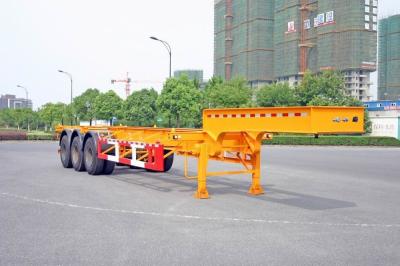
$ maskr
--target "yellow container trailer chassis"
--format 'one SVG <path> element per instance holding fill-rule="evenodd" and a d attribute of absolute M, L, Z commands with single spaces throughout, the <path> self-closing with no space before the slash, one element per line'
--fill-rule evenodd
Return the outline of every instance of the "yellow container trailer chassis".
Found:
<path fill-rule="evenodd" d="M 185 177 L 197 179 L 197 190 L 194 194 L 196 198 L 203 199 L 209 198 L 206 182 L 208 176 L 217 176 L 239 174 L 251 174 L 252 178 L 249 193 L 253 195 L 263 194 L 263 189 L 260 183 L 260 152 L 262 140 L 271 139 L 273 133 L 282 132 L 286 133 L 321 134 L 348 134 L 363 133 L 364 123 L 364 107 L 303 107 L 251 108 L 229 109 L 208 109 L 203 111 L 203 129 L 158 128 L 144 127 L 110 126 L 101 127 L 97 126 L 57 126 L 56 131 L 59 136 L 59 152 L 62 164 L 66 168 L 73 168 L 77 171 L 86 171 L 91 175 L 111 175 L 116 164 L 129 166 L 133 168 L 142 168 L 150 171 L 159 172 L 169 171 L 173 164 L 174 154 L 184 156 L 184 168 Z M 222 162 L 235 163 L 241 165 L 243 169 L 236 171 L 208 172 L 208 160 L 214 160 Z M 196 177 L 188 177 L 188 156 L 198 158 L 198 169 Z"/>

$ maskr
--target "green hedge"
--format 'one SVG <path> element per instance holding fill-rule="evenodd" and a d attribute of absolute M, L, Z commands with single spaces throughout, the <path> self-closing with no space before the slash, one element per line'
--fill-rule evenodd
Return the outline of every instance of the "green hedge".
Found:
<path fill-rule="evenodd" d="M 37 132 L 29 132 L 27 135 L 27 140 L 53 140 L 55 139 L 55 135 L 51 133 L 39 132 L 39 131 Z"/>
<path fill-rule="evenodd" d="M 400 147 L 400 141 L 394 138 L 388 137 L 380 137 L 358 136 L 319 136 L 319 138 L 315 138 L 314 136 L 302 136 L 294 135 L 296 136 L 279 135 L 275 135 L 271 141 L 264 141 L 263 144 L 268 145 L 321 145 L 344 146 L 391 146 Z"/>
<path fill-rule="evenodd" d="M 27 138 L 27 134 L 25 131 L 9 130 L 0 130 L 0 141 L 5 140 L 26 140 Z"/>

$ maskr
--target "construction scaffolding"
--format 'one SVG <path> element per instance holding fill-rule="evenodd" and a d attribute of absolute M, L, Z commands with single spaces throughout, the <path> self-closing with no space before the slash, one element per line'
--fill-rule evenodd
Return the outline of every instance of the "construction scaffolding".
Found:
<path fill-rule="evenodd" d="M 215 0 L 215 75 L 229 79 L 236 76 L 246 77 L 250 84 L 256 86 L 274 81 L 289 81 L 289 77 L 299 81 L 306 70 L 316 73 L 328 69 L 344 71 L 351 71 L 354 79 L 360 78 L 353 75 L 369 76 L 369 72 L 376 71 L 377 16 L 378 0 L 354 0 L 348 1 L 334 0 Z M 349 83 L 347 88 L 358 93 L 358 89 Z M 369 85 L 363 89 L 369 89 Z"/>
<path fill-rule="evenodd" d="M 268 83 L 273 81 L 273 27 L 274 22 L 273 17 L 274 5 L 274 1 L 256 0 L 234 1 L 236 0 L 217 0 L 215 4 L 215 51 L 214 56 L 215 60 L 214 69 L 215 75 L 223 77 L 227 80 L 239 76 L 246 78 L 252 83 Z"/>
<path fill-rule="evenodd" d="M 396 15 L 385 19 L 380 20 L 379 33 L 379 49 L 378 92 L 378 98 L 381 100 L 396 100 L 400 99 L 400 24 L 400 15 Z"/>
<path fill-rule="evenodd" d="M 361 69 L 359 70 L 376 71 L 376 8 L 373 2 L 368 0 L 368 5 L 360 5 L 359 1 L 323 0 L 281 0 L 275 7 L 275 30 L 274 34 L 275 64 L 275 78 L 302 75 L 306 69 L 316 72 L 327 69 L 344 70 Z"/>

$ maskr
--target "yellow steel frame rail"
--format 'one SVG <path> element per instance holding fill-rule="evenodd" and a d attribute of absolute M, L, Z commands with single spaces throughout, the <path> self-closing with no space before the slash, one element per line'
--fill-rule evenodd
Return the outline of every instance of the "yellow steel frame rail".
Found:
<path fill-rule="evenodd" d="M 360 107 L 283 107 L 281 108 L 255 108 L 233 109 L 208 109 L 203 111 L 203 129 L 188 129 L 132 127 L 118 126 L 111 127 L 65 126 L 58 126 L 55 131 L 59 133 L 66 129 L 79 129 L 82 135 L 90 131 L 98 132 L 104 138 L 153 144 L 158 143 L 162 144 L 169 153 L 164 155 L 164 159 L 173 153 L 185 156 L 185 177 L 190 178 L 197 178 L 198 187 L 194 197 L 202 199 L 209 198 L 207 187 L 207 176 L 216 176 L 248 173 L 252 175 L 252 182 L 248 193 L 258 195 L 264 193 L 260 181 L 260 168 L 261 160 L 260 155 L 261 143 L 262 139 L 270 139 L 273 133 L 335 134 L 346 134 L 363 133 L 364 119 L 364 108 Z M 212 172 L 207 171 L 208 160 L 214 160 L 240 164 L 245 169 L 236 171 Z M 188 176 L 187 156 L 198 157 L 198 170 L 197 177 Z M 125 149 L 119 153 L 121 157 L 126 157 L 130 151 Z M 146 157 L 146 152 L 142 151 L 141 161 Z"/>

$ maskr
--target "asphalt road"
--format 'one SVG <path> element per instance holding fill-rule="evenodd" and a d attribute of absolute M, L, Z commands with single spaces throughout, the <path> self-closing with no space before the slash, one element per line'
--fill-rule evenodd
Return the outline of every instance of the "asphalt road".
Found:
<path fill-rule="evenodd" d="M 183 179 L 183 161 L 178 156 L 170 173 L 158 174 L 120 168 L 110 176 L 93 176 L 62 168 L 57 155 L 57 143 L 5 142 L 0 144 L 0 265 L 260 265 L 400 265 L 400 149 L 377 148 L 297 147 L 264 147 L 262 154 L 263 183 L 266 193 L 257 197 L 246 195 L 251 180 L 249 176 L 214 177 L 209 179 L 209 191 L 212 198 L 208 200 L 197 200 L 191 197 L 196 187 L 196 181 Z M 235 167 L 212 163 L 209 170 L 233 169 Z"/>

